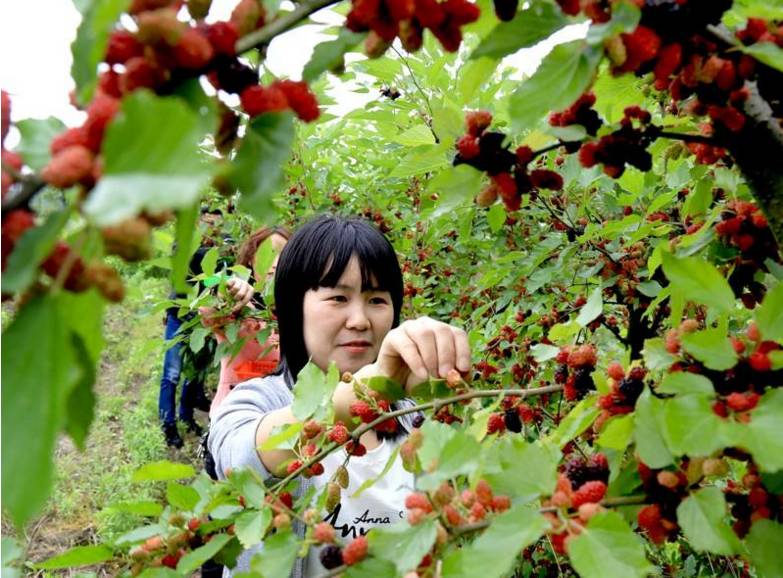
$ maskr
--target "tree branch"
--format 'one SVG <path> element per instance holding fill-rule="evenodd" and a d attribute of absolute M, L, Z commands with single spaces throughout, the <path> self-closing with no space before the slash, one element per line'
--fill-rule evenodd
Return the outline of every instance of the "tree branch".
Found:
<path fill-rule="evenodd" d="M 306 18 L 311 14 L 327 6 L 338 3 L 340 0 L 310 0 L 300 3 L 293 11 L 283 14 L 263 27 L 239 39 L 236 44 L 236 53 L 240 54 L 254 48 L 267 44 L 275 37 L 287 31 Z"/>
<path fill-rule="evenodd" d="M 553 385 L 536 388 L 520 389 L 505 389 L 475 390 L 448 398 L 440 399 L 382 414 L 371 422 L 361 425 L 353 431 L 350 439 L 342 444 L 333 443 L 325 447 L 317 454 L 305 462 L 296 470 L 272 486 L 270 491 L 275 492 L 286 485 L 315 463 L 319 462 L 328 455 L 351 441 L 357 442 L 362 435 L 388 419 L 399 417 L 408 414 L 441 407 L 476 398 L 495 397 L 501 395 L 518 396 L 522 398 L 534 395 L 541 395 L 563 390 L 563 385 Z"/>

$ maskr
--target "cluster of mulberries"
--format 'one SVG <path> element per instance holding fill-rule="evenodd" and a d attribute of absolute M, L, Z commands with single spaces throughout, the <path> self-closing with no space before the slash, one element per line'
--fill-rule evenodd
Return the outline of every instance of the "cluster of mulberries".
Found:
<path fill-rule="evenodd" d="M 513 433 L 520 433 L 523 428 L 523 424 L 529 424 L 540 421 L 542 417 L 540 409 L 531 407 L 530 405 L 524 402 L 517 396 L 506 396 L 503 400 L 501 404 L 502 411 L 495 412 L 490 414 L 487 427 L 487 433 L 492 434 L 496 433 L 501 434 L 507 430 Z"/>
<path fill-rule="evenodd" d="M 570 401 L 581 399 L 591 391 L 595 391 L 595 385 L 592 375 L 597 361 L 596 350 L 595 346 L 588 344 L 577 346 L 564 346 L 559 352 L 556 359 L 559 364 L 555 371 L 555 382 L 564 385 L 563 393 L 566 399 Z"/>
<path fill-rule="evenodd" d="M 715 225 L 715 231 L 724 245 L 735 248 L 738 253 L 732 261 L 733 267 L 728 280 L 736 296 L 741 298 L 746 306 L 750 308 L 763 299 L 765 292 L 765 286 L 754 278 L 758 271 L 768 272 L 767 259 L 780 260 L 775 241 L 765 217 L 755 204 L 745 201 L 735 200 L 728 202 L 721 215 L 721 221 Z"/>
<path fill-rule="evenodd" d="M 635 404 L 644 389 L 644 380 L 646 373 L 645 369 L 637 366 L 630 369 L 627 373 L 619 362 L 612 362 L 606 370 L 610 378 L 609 382 L 610 392 L 600 397 L 598 403 L 602 411 L 596 421 L 594 426 L 596 430 L 612 416 L 629 413 L 634 410 Z"/>
<path fill-rule="evenodd" d="M 730 506 L 731 513 L 734 518 L 733 529 L 740 538 L 744 538 L 749 531 L 753 523 L 760 519 L 783 520 L 783 495 L 776 494 L 765 487 L 754 464 L 749 464 L 747 474 L 743 477 L 741 485 L 729 480 L 726 490 L 726 499 Z"/>
<path fill-rule="evenodd" d="M 514 153 L 504 143 L 506 135 L 499 132 L 492 132 L 487 130 L 492 121 L 492 115 L 486 111 L 473 111 L 466 114 L 466 134 L 457 141 L 456 147 L 458 152 L 453 161 L 453 165 L 467 164 L 488 174 L 491 183 L 477 196 L 477 204 L 484 207 L 492 205 L 500 198 L 509 211 L 518 210 L 521 206 L 522 194 L 533 194 L 539 189 L 561 190 L 563 186 L 563 178 L 557 172 L 544 169 L 528 170 L 528 165 L 535 157 L 534 151 L 526 146 L 519 146 Z"/>
<path fill-rule="evenodd" d="M 626 165 L 633 166 L 642 171 L 649 171 L 652 167 L 652 157 L 647 148 L 654 138 L 652 134 L 645 130 L 651 120 L 650 113 L 637 106 L 632 106 L 625 109 L 623 118 L 619 129 L 594 141 L 584 143 L 579 150 L 579 160 L 583 167 L 590 167 L 601 164 L 605 173 L 610 177 L 618 178 L 623 174 Z"/>
<path fill-rule="evenodd" d="M 638 524 L 652 542 L 659 544 L 676 536 L 679 530 L 676 511 L 681 501 L 688 495 L 688 480 L 684 472 L 663 469 L 659 470 L 653 470 L 643 463 L 639 461 L 638 470 L 644 491 L 650 504 L 642 508 L 637 515 Z"/>
<path fill-rule="evenodd" d="M 381 56 L 398 36 L 407 52 L 415 52 L 421 48 L 423 40 L 423 31 L 428 28 L 447 51 L 454 52 L 459 48 L 462 40 L 462 26 L 477 21 L 480 11 L 477 5 L 466 0 L 447 0 L 443 2 L 436 0 L 352 0 L 352 8 L 347 17 L 346 27 L 356 32 L 370 31 L 365 45 L 366 51 L 370 56 Z"/>

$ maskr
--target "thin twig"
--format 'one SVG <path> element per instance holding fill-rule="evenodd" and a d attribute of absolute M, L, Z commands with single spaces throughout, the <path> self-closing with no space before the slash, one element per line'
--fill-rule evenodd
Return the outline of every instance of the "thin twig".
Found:
<path fill-rule="evenodd" d="M 237 55 L 243 53 L 253 48 L 261 46 L 268 43 L 277 36 L 287 31 L 306 18 L 311 14 L 330 5 L 335 4 L 340 0 L 311 0 L 300 4 L 293 11 L 283 14 L 265 26 L 239 39 L 235 47 Z"/>
<path fill-rule="evenodd" d="M 402 61 L 409 72 L 413 83 L 421 94 L 429 113 L 429 121 L 427 124 L 435 139 L 436 143 L 441 142 L 432 125 L 432 120 L 434 116 L 429 100 L 429 99 L 423 89 L 419 84 L 415 75 L 406 58 L 392 45 L 391 48 L 398 56 Z"/>

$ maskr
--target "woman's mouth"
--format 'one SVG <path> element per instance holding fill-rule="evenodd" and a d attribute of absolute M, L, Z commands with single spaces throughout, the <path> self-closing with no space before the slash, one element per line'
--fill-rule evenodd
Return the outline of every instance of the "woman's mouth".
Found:
<path fill-rule="evenodd" d="M 363 353 L 373 346 L 369 341 L 357 340 L 343 343 L 340 346 L 346 350 L 351 353 Z"/>

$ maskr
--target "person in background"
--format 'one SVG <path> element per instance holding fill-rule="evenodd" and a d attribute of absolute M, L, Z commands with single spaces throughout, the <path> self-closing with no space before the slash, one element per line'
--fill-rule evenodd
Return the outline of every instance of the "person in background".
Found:
<path fill-rule="evenodd" d="M 169 447 L 180 448 L 184 445 L 177 427 L 177 414 L 188 430 L 200 435 L 201 428 L 194 419 L 194 409 L 209 411 L 210 401 L 205 395 L 203 380 L 183 380 L 178 411 L 176 405 L 176 390 L 182 376 L 183 362 L 182 342 L 176 341 L 165 351 L 160 385 L 159 404 L 159 417 L 166 443 Z M 194 284 L 193 277 L 202 273 L 202 261 L 208 250 L 216 244 L 222 221 L 222 211 L 203 208 L 200 217 L 200 227 L 203 233 L 201 244 L 190 259 L 188 284 Z M 169 342 L 177 337 L 185 320 L 179 317 L 179 307 L 173 306 L 166 310 L 164 339 Z M 231 279 L 227 288 L 238 302 L 249 300 L 253 292 L 244 284 L 240 284 L 238 279 Z M 186 295 L 172 292 L 170 299 L 181 298 Z"/>

